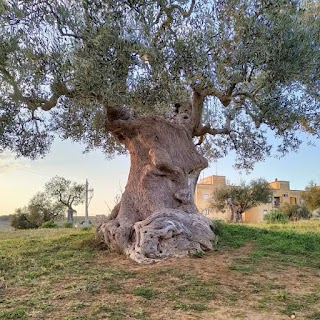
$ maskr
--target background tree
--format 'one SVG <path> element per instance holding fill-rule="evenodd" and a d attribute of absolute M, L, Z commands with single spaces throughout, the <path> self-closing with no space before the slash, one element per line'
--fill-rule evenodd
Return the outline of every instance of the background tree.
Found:
<path fill-rule="evenodd" d="M 56 201 L 52 201 L 45 192 L 39 192 L 32 198 L 27 206 L 21 209 L 17 209 L 15 213 L 11 218 L 11 226 L 17 229 L 23 229 L 38 228 L 44 223 L 50 221 L 54 221 L 63 216 L 65 207 L 64 205 Z"/>
<path fill-rule="evenodd" d="M 211 207 L 219 210 L 223 210 L 227 207 L 229 207 L 231 211 L 231 222 L 242 222 L 242 213 L 249 209 L 257 206 L 262 203 L 268 203 L 273 196 L 273 192 L 269 185 L 267 181 L 263 179 L 251 180 L 247 185 L 243 180 L 239 186 L 233 185 L 228 185 L 224 187 L 219 188 L 213 193 L 211 203 Z"/>
<path fill-rule="evenodd" d="M 11 226 L 15 229 L 34 229 L 39 227 L 40 226 L 36 223 L 29 220 L 29 215 L 27 209 L 28 208 L 20 208 L 15 211 L 15 212 L 16 213 L 11 216 L 11 223 L 10 221 Z"/>
<path fill-rule="evenodd" d="M 28 219 L 33 222 L 40 226 L 44 223 L 50 221 L 54 221 L 64 216 L 65 207 L 63 204 L 57 201 L 52 201 L 45 192 L 39 192 L 31 199 L 27 207 Z"/>
<path fill-rule="evenodd" d="M 312 180 L 306 188 L 305 187 L 305 192 L 303 192 L 301 196 L 305 203 L 308 208 L 313 211 L 314 210 L 320 209 L 320 187 L 316 185 L 317 184 L 313 181 Z"/>
<path fill-rule="evenodd" d="M 75 211 L 72 206 L 78 205 L 84 202 L 85 198 L 85 184 L 79 184 L 66 179 L 65 178 L 56 176 L 49 181 L 45 186 L 45 191 L 46 195 L 54 199 L 61 205 L 67 207 L 67 221 L 73 223 L 73 216 Z"/>
<path fill-rule="evenodd" d="M 78 184 L 62 177 L 53 177 L 45 186 L 45 191 L 37 193 L 36 195 L 32 197 L 27 206 L 21 209 L 17 209 L 15 213 L 11 218 L 11 226 L 17 229 L 21 229 L 38 228 L 43 224 L 50 221 L 54 221 L 64 216 L 66 206 L 68 211 L 68 222 L 73 222 L 73 214 L 75 211 L 72 206 L 83 203 L 85 194 L 84 193 L 85 185 Z"/>
<path fill-rule="evenodd" d="M 99 229 L 99 233 L 111 248 L 124 251 L 138 262 L 210 249 L 213 236 L 211 221 L 197 214 L 193 201 L 193 193 L 200 171 L 208 165 L 204 154 L 217 158 L 235 150 L 237 167 L 252 168 L 254 162 L 263 160 L 270 155 L 274 139 L 268 139 L 273 132 L 279 155 L 297 149 L 301 142 L 300 133 L 305 132 L 319 138 L 319 57 L 319 1 L 285 0 L 273 1 L 215 0 L 189 1 L 153 0 L 147 1 L 115 0 L 11 1 L 0 0 L 0 93 L 0 148 L 12 150 L 15 154 L 33 158 L 47 153 L 55 132 L 63 139 L 69 138 L 86 143 L 88 150 L 99 147 L 109 156 L 129 150 L 131 158 L 131 167 L 127 186 L 120 202 L 114 209 L 109 219 Z"/>
<path fill-rule="evenodd" d="M 286 204 L 280 207 L 279 210 L 285 214 L 287 214 L 286 215 L 290 221 L 305 220 L 310 219 L 312 215 L 311 213 L 305 205 L 301 206 L 297 204 L 291 205 L 287 203 Z"/>

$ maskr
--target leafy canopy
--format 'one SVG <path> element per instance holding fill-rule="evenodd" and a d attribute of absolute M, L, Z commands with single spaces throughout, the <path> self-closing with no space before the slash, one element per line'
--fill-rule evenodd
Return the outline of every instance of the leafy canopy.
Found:
<path fill-rule="evenodd" d="M 316 182 L 311 181 L 307 187 L 305 189 L 301 196 L 303 200 L 304 200 L 307 207 L 311 210 L 313 210 L 320 209 L 320 186 L 318 186 L 314 183 Z"/>
<path fill-rule="evenodd" d="M 247 185 L 243 180 L 239 186 L 233 185 L 229 185 L 220 188 L 215 191 L 212 196 L 211 203 L 211 207 L 212 207 L 218 210 L 223 210 L 226 206 L 231 204 L 236 207 L 238 213 L 242 213 L 249 209 L 257 206 L 262 203 L 268 203 L 273 196 L 273 192 L 269 185 L 267 181 L 263 179 L 259 179 L 255 180 L 251 180 Z"/>
<path fill-rule="evenodd" d="M 194 120 L 193 136 L 205 137 L 201 148 L 214 157 L 220 157 L 233 150 L 238 154 L 238 166 L 250 168 L 255 161 L 262 160 L 270 154 L 272 141 L 267 140 L 270 129 L 279 143 L 277 150 L 281 154 L 297 149 L 300 143 L 299 131 L 319 137 L 320 32 L 319 1 L 279 0 L 275 1 L 257 0 L 147 0 L 83 0 L 37 1 L 0 0 L 0 151 L 8 149 L 19 155 L 34 158 L 47 152 L 55 133 L 64 139 L 68 138 L 86 143 L 89 149 L 101 147 L 107 155 L 123 152 L 123 148 L 106 129 L 106 110 L 126 106 L 136 115 L 155 114 L 170 117 L 171 105 L 198 95 L 201 103 L 193 104 Z"/>
<path fill-rule="evenodd" d="M 292 204 L 286 203 L 285 205 L 281 206 L 279 210 L 285 214 L 288 218 L 291 221 L 295 221 L 304 219 L 305 220 L 310 219 L 312 215 L 311 213 L 305 205 Z"/>
<path fill-rule="evenodd" d="M 66 208 L 71 208 L 75 205 L 83 203 L 85 199 L 85 184 L 79 184 L 62 177 L 55 176 L 45 184 L 45 188 L 43 192 L 39 192 L 30 199 L 29 203 L 26 207 L 17 209 L 11 220 L 11 225 L 17 229 L 39 228 L 44 223 L 56 220 L 60 218 L 65 214 Z"/>
<path fill-rule="evenodd" d="M 17 209 L 11 219 L 11 226 L 17 229 L 23 229 L 36 228 L 40 227 L 44 223 L 56 220 L 62 217 L 66 208 L 62 204 L 57 201 L 52 201 L 45 192 L 40 192 L 33 196 L 26 207 Z"/>
<path fill-rule="evenodd" d="M 45 186 L 45 191 L 48 197 L 61 204 L 66 207 L 71 208 L 76 205 L 83 203 L 85 199 L 85 184 L 80 184 L 64 178 L 62 177 L 54 176 Z"/>

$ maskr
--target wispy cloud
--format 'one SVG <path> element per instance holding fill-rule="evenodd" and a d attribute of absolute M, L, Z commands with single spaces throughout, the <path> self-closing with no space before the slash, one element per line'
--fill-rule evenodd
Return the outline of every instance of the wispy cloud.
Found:
<path fill-rule="evenodd" d="M 25 167 L 25 161 L 22 159 L 16 159 L 12 154 L 8 152 L 5 152 L 0 154 L 0 174 L 6 173 L 12 170 L 13 170 Z"/>

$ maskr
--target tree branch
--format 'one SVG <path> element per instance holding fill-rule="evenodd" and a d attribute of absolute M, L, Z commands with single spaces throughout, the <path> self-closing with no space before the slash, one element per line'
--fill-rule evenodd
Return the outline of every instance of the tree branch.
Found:
<path fill-rule="evenodd" d="M 16 95 L 19 99 L 23 98 L 23 96 L 14 78 L 4 67 L 0 66 L 0 72 L 5 79 L 12 85 L 14 91 L 14 95 Z"/>
<path fill-rule="evenodd" d="M 200 136 L 200 137 L 205 135 L 206 134 L 216 135 L 219 134 L 230 134 L 231 131 L 230 124 L 227 124 L 226 122 L 226 126 L 222 128 L 218 129 L 209 127 L 210 126 L 206 125 L 201 128 L 195 132 L 195 136 Z"/>
<path fill-rule="evenodd" d="M 178 10 L 184 19 L 185 18 L 189 17 L 192 13 L 195 5 L 196 0 L 192 0 L 191 3 L 190 7 L 188 11 L 186 11 L 180 6 L 176 4 L 174 4 L 170 6 L 166 6 L 160 3 L 159 2 L 160 8 L 160 10 L 155 21 L 155 24 L 159 23 L 161 17 L 164 12 L 166 14 L 166 18 L 156 33 L 153 40 L 153 43 L 155 46 L 162 32 L 164 32 L 166 28 L 170 28 L 171 25 L 174 20 L 173 15 L 174 10 Z"/>
<path fill-rule="evenodd" d="M 68 33 L 63 31 L 63 23 L 62 23 L 60 18 L 58 14 L 54 11 L 50 3 L 47 3 L 47 4 L 50 8 L 51 13 L 54 17 L 56 20 L 58 30 L 62 36 L 71 37 L 75 38 L 76 39 L 81 40 L 84 38 L 73 33 Z"/>
<path fill-rule="evenodd" d="M 200 95 L 201 94 L 204 97 L 210 96 L 214 96 L 218 98 L 222 104 L 225 107 L 229 105 L 232 100 L 231 95 L 228 94 L 229 90 L 230 92 L 230 87 L 227 91 L 227 93 L 220 91 L 211 86 L 206 86 L 203 88 L 202 88 L 198 86 L 193 86 L 193 89 L 196 89 Z"/>
<path fill-rule="evenodd" d="M 59 202 L 68 207 L 68 203 L 62 200 L 62 195 L 60 191 L 58 191 L 59 195 Z"/>
<path fill-rule="evenodd" d="M 204 98 L 197 90 L 193 89 L 192 100 L 192 109 L 191 113 L 192 129 L 194 134 L 197 131 L 201 125 L 201 120 L 203 109 L 204 102 Z"/>
<path fill-rule="evenodd" d="M 65 96 L 72 97 L 73 95 L 73 91 L 68 89 L 65 83 L 61 82 L 56 82 L 58 83 L 53 84 L 52 89 L 53 93 L 51 97 L 47 100 L 39 97 L 33 96 L 28 97 L 23 95 L 14 77 L 4 67 L 0 66 L 0 73 L 7 81 L 13 88 L 14 94 L 17 100 L 19 100 L 23 103 L 25 103 L 30 110 L 34 110 L 38 107 L 45 111 L 48 111 L 55 107 L 58 101 L 61 96 Z"/>
<path fill-rule="evenodd" d="M 194 8 L 196 0 L 192 0 L 190 7 L 188 11 L 186 11 L 180 6 L 176 4 L 174 4 L 170 7 L 173 9 L 177 9 L 184 18 L 186 18 L 190 16 Z"/>
<path fill-rule="evenodd" d="M 226 119 L 224 127 L 218 129 L 216 128 L 212 128 L 208 125 L 202 126 L 198 128 L 194 131 L 194 136 L 199 136 L 200 138 L 197 144 L 195 145 L 200 145 L 203 141 L 203 136 L 206 134 L 216 135 L 221 134 L 230 135 L 230 133 L 235 131 L 231 128 L 231 124 L 232 120 L 234 120 L 237 110 L 240 108 L 236 107 L 232 108 L 226 116 Z"/>

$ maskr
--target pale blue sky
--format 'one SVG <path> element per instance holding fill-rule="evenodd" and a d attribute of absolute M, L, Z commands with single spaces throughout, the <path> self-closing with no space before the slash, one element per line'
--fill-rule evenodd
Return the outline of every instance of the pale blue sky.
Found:
<path fill-rule="evenodd" d="M 90 187 L 94 188 L 95 192 L 89 208 L 89 214 L 108 214 L 113 205 L 117 194 L 124 190 L 129 170 L 129 158 L 125 156 L 118 157 L 113 160 L 106 160 L 105 156 L 99 151 L 83 154 L 84 146 L 66 141 L 56 140 L 50 153 L 44 159 L 33 161 L 26 159 L 16 159 L 8 153 L 0 155 L 0 215 L 13 213 L 16 208 L 25 206 L 33 195 L 43 189 L 45 183 L 52 177 L 56 175 L 75 181 L 84 183 L 86 178 L 89 180 Z M 268 158 L 264 163 L 258 163 L 253 171 L 248 175 L 244 172 L 237 171 L 233 168 L 234 160 L 232 155 L 218 161 L 217 164 L 211 163 L 209 167 L 202 172 L 201 177 L 214 174 L 225 175 L 230 183 L 238 183 L 241 179 L 248 180 L 262 177 L 272 182 L 276 178 L 290 181 L 291 189 L 304 189 L 311 179 L 320 185 L 320 142 L 316 140 L 316 146 L 304 146 L 296 153 L 292 153 L 281 159 Z M 84 206 L 82 205 L 76 208 L 79 215 L 84 215 Z"/>

